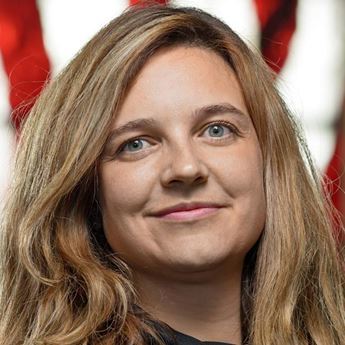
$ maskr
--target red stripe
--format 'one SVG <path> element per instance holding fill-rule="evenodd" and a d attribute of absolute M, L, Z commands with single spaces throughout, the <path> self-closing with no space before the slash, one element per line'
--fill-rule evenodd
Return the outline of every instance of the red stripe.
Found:
<path fill-rule="evenodd" d="M 40 92 L 46 81 L 49 75 L 50 69 L 50 64 L 43 44 L 42 31 L 39 15 L 35 0 L 0 0 L 0 48 L 2 55 L 4 67 L 9 80 L 10 92 L 10 103 L 13 110 L 12 119 L 17 129 L 18 129 L 22 120 L 27 114 L 31 108 L 35 99 Z"/>
<path fill-rule="evenodd" d="M 261 41 L 260 43 L 263 56 L 267 62 L 274 71 L 279 72 L 283 66 L 287 58 L 289 50 L 289 45 L 294 32 L 296 28 L 296 22 L 297 0 L 254 0 L 261 28 Z"/>
<path fill-rule="evenodd" d="M 168 4 L 169 0 L 130 0 L 130 6 L 137 5 L 145 6 L 149 4 L 155 3 L 159 4 L 166 5 Z"/>
<path fill-rule="evenodd" d="M 338 131 L 335 149 L 326 172 L 327 177 L 332 181 L 328 188 L 334 205 L 341 215 L 343 224 L 345 227 L 345 105 L 342 117 L 340 120 L 340 125 Z M 341 243 L 345 243 L 345 238 L 341 238 Z"/>

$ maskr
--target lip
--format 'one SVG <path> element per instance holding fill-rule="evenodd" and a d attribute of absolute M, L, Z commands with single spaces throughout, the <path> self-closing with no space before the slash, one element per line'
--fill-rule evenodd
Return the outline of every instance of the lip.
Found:
<path fill-rule="evenodd" d="M 196 202 L 192 203 L 180 203 L 176 205 L 170 207 L 164 208 L 150 215 L 159 218 L 180 221 L 192 220 L 196 219 L 203 218 L 216 212 L 224 206 L 219 204 L 203 202 Z"/>
<path fill-rule="evenodd" d="M 206 208 L 198 208 L 191 210 L 185 211 L 181 211 L 169 213 L 162 216 L 160 216 L 160 218 L 169 220 L 178 221 L 190 221 L 198 219 L 204 218 L 212 214 L 213 214 L 219 210 L 219 208 L 213 207 L 208 207 Z"/>

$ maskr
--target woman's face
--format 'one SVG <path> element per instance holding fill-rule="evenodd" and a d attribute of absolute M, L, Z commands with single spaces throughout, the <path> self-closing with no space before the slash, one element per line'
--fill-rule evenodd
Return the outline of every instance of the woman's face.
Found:
<path fill-rule="evenodd" d="M 246 108 L 240 87 L 233 72 L 223 59 L 213 52 L 205 49 L 192 47 L 177 47 L 159 51 L 145 64 L 128 93 L 122 107 L 113 124 L 113 134 L 106 147 L 105 154 L 109 160 L 104 160 L 100 167 L 101 203 L 105 235 L 110 245 L 135 271 L 151 271 L 157 274 L 165 272 L 197 272 L 211 270 L 221 267 L 241 266 L 245 255 L 257 240 L 264 226 L 265 218 L 265 201 L 263 183 L 263 166 L 261 153 L 256 133 Z"/>

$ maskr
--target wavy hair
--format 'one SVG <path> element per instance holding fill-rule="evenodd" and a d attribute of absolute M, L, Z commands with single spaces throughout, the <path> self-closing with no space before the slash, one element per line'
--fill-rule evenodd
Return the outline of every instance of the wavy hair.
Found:
<path fill-rule="evenodd" d="M 160 49 L 180 45 L 199 47 L 212 50 L 224 58 L 236 75 L 259 140 L 264 160 L 264 182 L 267 205 L 266 225 L 261 238 L 247 255 L 242 280 L 242 315 L 243 343 L 255 345 L 292 344 L 345 345 L 344 258 L 343 246 L 337 245 L 332 232 L 331 209 L 298 127 L 274 86 L 274 77 L 258 54 L 252 52 L 240 38 L 224 23 L 199 9 L 152 6 L 147 8 L 133 8 L 126 11 L 100 31 L 81 51 L 56 79 L 47 86 L 32 110 L 23 128 L 16 156 L 14 174 L 1 225 L 1 259 L 0 345 L 34 344 L 143 344 L 149 338 L 160 341 L 154 320 L 140 308 L 132 282 L 130 269 L 109 248 L 102 233 L 101 212 L 97 202 L 97 170 L 111 126 L 133 80 L 147 60 Z"/>

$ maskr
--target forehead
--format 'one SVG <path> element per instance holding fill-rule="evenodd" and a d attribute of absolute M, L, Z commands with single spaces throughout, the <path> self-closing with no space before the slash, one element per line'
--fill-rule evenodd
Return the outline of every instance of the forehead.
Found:
<path fill-rule="evenodd" d="M 191 114 L 195 109 L 215 104 L 230 104 L 245 114 L 248 114 L 240 86 L 233 71 L 226 61 L 216 53 L 206 48 L 178 46 L 170 48 L 164 48 L 155 53 L 145 64 L 135 79 L 125 98 L 121 108 L 114 121 L 114 126 L 120 126 L 127 122 L 143 116 L 158 117 L 163 120 L 167 114 L 184 115 Z"/>

